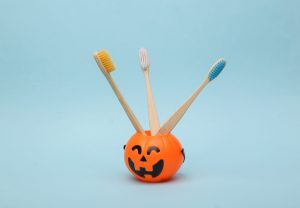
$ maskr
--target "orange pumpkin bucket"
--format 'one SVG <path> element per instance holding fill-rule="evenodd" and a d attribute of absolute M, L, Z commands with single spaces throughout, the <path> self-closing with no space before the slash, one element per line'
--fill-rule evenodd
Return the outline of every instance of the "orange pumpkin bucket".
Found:
<path fill-rule="evenodd" d="M 188 99 L 160 126 L 158 117 L 152 93 L 149 77 L 149 71 L 150 63 L 147 50 L 141 47 L 139 54 L 141 68 L 144 74 L 146 84 L 148 107 L 149 122 L 151 131 L 144 131 L 142 126 L 125 100 L 113 79 L 110 73 L 116 69 L 107 51 L 104 50 L 95 52 L 93 56 L 98 66 L 104 75 L 127 115 L 130 121 L 137 132 L 129 139 L 126 145 L 124 145 L 124 157 L 125 163 L 130 172 L 139 180 L 147 182 L 159 182 L 169 180 L 178 171 L 185 159 L 184 151 L 179 141 L 175 136 L 170 133 L 180 121 L 188 109 L 203 89 L 206 86 L 219 75 L 224 68 L 226 64 L 225 60 L 222 58 L 218 59 L 209 69 L 204 79 Z"/>
<path fill-rule="evenodd" d="M 171 133 L 163 135 L 151 136 L 149 131 L 145 131 L 146 135 L 139 133 L 135 133 L 128 141 L 126 145 L 124 145 L 124 160 L 127 167 L 132 174 L 138 179 L 142 181 L 149 182 L 158 182 L 165 181 L 169 179 L 177 172 L 184 161 L 185 157 L 184 151 L 178 139 L 173 135 Z"/>

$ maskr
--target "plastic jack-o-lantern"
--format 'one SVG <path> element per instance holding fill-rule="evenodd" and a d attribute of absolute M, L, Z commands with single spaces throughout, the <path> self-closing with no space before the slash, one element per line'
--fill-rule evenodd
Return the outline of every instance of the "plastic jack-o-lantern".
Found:
<path fill-rule="evenodd" d="M 138 179 L 147 182 L 156 182 L 165 181 L 171 178 L 178 170 L 184 161 L 185 157 L 184 151 L 180 143 L 175 136 L 169 133 L 169 134 L 154 136 L 150 136 L 150 131 L 146 131 L 146 135 L 142 135 L 141 133 L 137 133 L 132 136 L 124 147 L 124 159 L 127 167 L 132 174 Z"/>
<path fill-rule="evenodd" d="M 139 53 L 140 61 L 140 65 L 144 73 L 146 83 L 148 106 L 150 128 L 155 136 L 151 136 L 150 131 L 146 131 L 143 135 L 144 130 L 128 105 L 114 81 L 110 73 L 116 69 L 108 53 L 104 50 L 94 53 L 94 57 L 98 66 L 108 81 L 135 129 L 138 133 L 134 134 L 124 146 L 124 157 L 126 165 L 131 173 L 140 180 L 148 182 L 158 182 L 170 179 L 178 170 L 184 161 L 185 157 L 184 152 L 179 141 L 170 133 L 175 127 L 199 94 L 204 88 L 204 87 L 218 76 L 224 68 L 226 64 L 225 60 L 222 58 L 218 60 L 210 67 L 208 72 L 204 79 L 193 93 L 169 118 L 160 128 L 149 79 L 149 69 L 150 63 L 146 49 L 142 48 Z"/>

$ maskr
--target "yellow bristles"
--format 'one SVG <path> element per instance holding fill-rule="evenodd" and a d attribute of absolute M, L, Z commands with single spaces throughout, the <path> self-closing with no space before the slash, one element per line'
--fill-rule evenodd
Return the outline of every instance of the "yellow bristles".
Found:
<path fill-rule="evenodd" d="M 101 50 L 103 51 L 99 51 L 95 53 L 95 54 L 97 58 L 102 64 L 106 71 L 107 72 L 109 73 L 115 70 L 115 67 L 107 51 L 105 50 Z"/>

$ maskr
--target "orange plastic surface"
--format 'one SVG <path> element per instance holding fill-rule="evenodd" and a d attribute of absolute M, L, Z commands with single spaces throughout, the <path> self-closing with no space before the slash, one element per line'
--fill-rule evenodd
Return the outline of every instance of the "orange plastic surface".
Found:
<path fill-rule="evenodd" d="M 150 136 L 150 132 L 146 130 L 146 136 L 139 133 L 134 134 L 129 140 L 125 146 L 124 155 L 124 159 L 127 167 L 132 174 L 138 179 L 147 182 L 157 182 L 169 180 L 179 169 L 182 164 L 184 160 L 184 156 L 182 152 L 182 147 L 180 143 L 174 135 L 170 134 L 154 136 Z"/>

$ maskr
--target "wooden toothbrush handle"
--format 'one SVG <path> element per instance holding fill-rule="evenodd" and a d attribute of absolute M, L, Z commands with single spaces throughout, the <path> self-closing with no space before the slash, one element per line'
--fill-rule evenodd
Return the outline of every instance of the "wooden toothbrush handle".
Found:
<path fill-rule="evenodd" d="M 153 133 L 158 131 L 160 127 L 159 122 L 158 115 L 157 113 L 155 104 L 150 83 L 149 74 L 149 70 L 144 70 L 145 79 L 146 85 L 147 94 L 148 110 L 149 121 L 151 133 L 152 136 L 153 134 Z"/>
<path fill-rule="evenodd" d="M 122 95 L 114 81 L 109 73 L 105 73 L 104 71 L 104 74 L 114 92 L 123 108 L 125 111 L 129 119 L 134 127 L 136 131 L 144 135 L 145 135 L 145 132 L 138 120 L 132 111 Z"/>
<path fill-rule="evenodd" d="M 177 109 L 168 119 L 154 135 L 164 134 L 168 134 L 169 133 L 174 129 L 177 124 L 181 119 L 190 106 L 197 97 L 199 94 L 208 83 L 209 82 L 208 79 L 205 79 L 193 93 L 182 105 L 182 106 Z"/>

